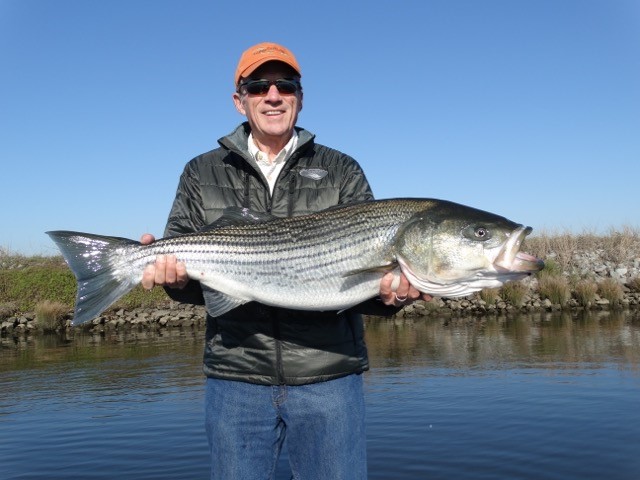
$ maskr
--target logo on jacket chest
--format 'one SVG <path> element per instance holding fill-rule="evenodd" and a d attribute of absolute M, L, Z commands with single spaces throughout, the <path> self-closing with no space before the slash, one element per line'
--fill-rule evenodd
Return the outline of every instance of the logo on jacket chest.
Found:
<path fill-rule="evenodd" d="M 325 177 L 328 173 L 328 171 L 321 169 L 311 168 L 313 169 L 303 169 L 299 171 L 299 174 L 304 177 L 314 180 L 320 180 Z"/>

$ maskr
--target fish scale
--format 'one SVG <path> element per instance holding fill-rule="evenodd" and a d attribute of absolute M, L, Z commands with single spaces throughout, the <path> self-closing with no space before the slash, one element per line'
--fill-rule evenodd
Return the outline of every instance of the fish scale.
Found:
<path fill-rule="evenodd" d="M 539 260 L 519 252 L 520 243 L 531 230 L 497 215 L 450 202 L 431 199 L 388 199 L 341 206 L 303 216 L 277 219 L 236 208 L 228 209 L 219 221 L 199 232 L 161 239 L 149 245 L 122 238 L 65 231 L 47 232 L 58 246 L 78 281 L 74 323 L 86 322 L 98 315 L 140 282 L 145 266 L 156 261 L 157 255 L 173 255 L 186 265 L 189 277 L 202 283 L 209 314 L 216 316 L 249 301 L 257 301 L 265 304 L 307 310 L 339 310 L 351 307 L 377 295 L 381 278 L 387 271 L 403 272 L 414 286 L 424 293 L 442 292 L 462 295 L 524 276 L 543 267 Z M 482 232 L 492 232 L 492 236 L 477 236 Z M 498 270 L 493 264 L 498 258 L 501 263 Z M 437 251 L 429 250 L 431 245 L 437 245 Z"/>

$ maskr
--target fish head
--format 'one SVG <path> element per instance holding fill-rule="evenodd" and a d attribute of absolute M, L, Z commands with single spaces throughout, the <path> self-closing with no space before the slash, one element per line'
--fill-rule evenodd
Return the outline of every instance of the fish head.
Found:
<path fill-rule="evenodd" d="M 509 281 L 521 279 L 544 268 L 544 264 L 541 260 L 520 250 L 525 237 L 532 231 L 531 227 L 516 223 L 500 216 L 461 205 L 447 202 L 443 204 L 416 214 L 401 227 L 396 238 L 396 257 L 402 271 L 413 286 L 422 292 L 440 296 L 463 296 L 485 288 L 496 288 Z"/>

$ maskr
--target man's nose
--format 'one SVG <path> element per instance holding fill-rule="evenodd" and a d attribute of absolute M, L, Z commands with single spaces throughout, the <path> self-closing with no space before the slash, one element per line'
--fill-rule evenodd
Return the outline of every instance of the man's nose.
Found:
<path fill-rule="evenodd" d="M 269 85 L 269 89 L 266 96 L 267 99 L 272 101 L 276 100 L 280 100 L 281 98 L 280 92 L 278 90 L 275 84 Z"/>

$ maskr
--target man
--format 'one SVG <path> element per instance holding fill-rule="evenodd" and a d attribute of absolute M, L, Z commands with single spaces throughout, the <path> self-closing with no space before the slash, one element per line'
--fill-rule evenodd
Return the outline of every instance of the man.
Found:
<path fill-rule="evenodd" d="M 391 289 L 393 275 L 386 275 L 381 282 L 380 298 L 343 312 L 305 312 L 249 303 L 216 318 L 207 314 L 204 371 L 206 375 L 206 425 L 211 454 L 211 479 L 272 479 L 286 434 L 291 468 L 295 479 L 366 479 L 366 448 L 364 430 L 364 405 L 361 373 L 369 368 L 360 313 L 393 313 L 400 307 L 421 297 L 403 276 L 395 292 Z M 225 207 L 238 206 L 280 217 L 300 215 L 351 202 L 373 199 L 367 179 L 356 161 L 345 154 L 314 142 L 313 134 L 295 125 L 303 104 L 300 66 L 291 51 L 275 43 L 260 43 L 243 52 L 235 73 L 234 106 L 248 120 L 218 142 L 221 146 L 190 161 L 183 170 L 164 236 L 196 231 L 220 218 Z M 203 304 L 214 300 L 208 291 L 186 276 L 185 266 L 167 255 L 145 270 L 142 284 L 146 289 L 161 284 L 175 300 Z M 150 243 L 154 238 L 146 233 L 142 243 Z"/>

